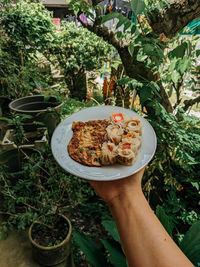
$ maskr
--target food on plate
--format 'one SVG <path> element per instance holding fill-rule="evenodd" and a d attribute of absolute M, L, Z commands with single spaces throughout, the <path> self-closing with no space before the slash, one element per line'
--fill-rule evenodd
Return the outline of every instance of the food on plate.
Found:
<path fill-rule="evenodd" d="M 71 158 L 72 158 L 76 161 L 82 164 L 90 166 L 101 166 L 100 160 L 101 148 L 102 145 L 104 141 L 104 137 L 106 133 L 106 129 L 108 125 L 109 121 L 107 120 L 90 120 L 92 121 L 84 122 L 73 122 L 72 127 L 73 132 L 73 136 L 68 145 L 68 152 Z"/>
<path fill-rule="evenodd" d="M 118 152 L 117 150 L 117 146 L 115 144 L 108 141 L 109 142 L 104 142 L 101 148 L 100 161 L 102 164 L 103 165 L 110 165 L 116 163 L 117 159 Z"/>
<path fill-rule="evenodd" d="M 73 135 L 68 145 L 68 152 L 71 158 L 80 163 L 89 166 L 94 166 L 99 167 L 105 165 L 111 165 L 115 163 L 119 163 L 125 165 L 132 165 L 137 155 L 142 143 L 142 127 L 140 119 L 136 118 L 129 117 L 121 113 L 113 113 L 108 119 L 100 120 L 93 120 L 85 122 L 77 121 L 72 124 Z"/>
<path fill-rule="evenodd" d="M 132 143 L 136 148 L 137 149 L 139 149 L 141 145 L 142 141 L 141 137 L 140 137 L 139 133 L 135 132 L 131 132 L 133 133 L 129 133 L 123 137 L 122 141 L 128 141 Z"/>
<path fill-rule="evenodd" d="M 107 133 L 107 139 L 116 144 L 120 144 L 119 143 L 122 139 L 122 137 L 124 133 L 124 131 L 121 126 L 113 124 L 109 125 L 106 129 Z"/>
<path fill-rule="evenodd" d="M 134 151 L 132 149 L 124 148 L 120 146 L 119 145 L 118 151 L 118 155 L 117 160 L 120 164 L 125 165 L 132 165 L 136 157 L 136 155 Z"/>
<path fill-rule="evenodd" d="M 113 113 L 111 116 L 112 123 L 113 122 L 115 123 L 122 122 L 124 121 L 124 115 L 121 113 Z"/>
<path fill-rule="evenodd" d="M 130 133 L 135 132 L 139 133 L 140 135 L 142 134 L 142 130 L 141 123 L 139 119 L 135 118 L 136 119 L 131 119 L 126 122 L 127 125 L 126 130 L 126 131 Z"/>

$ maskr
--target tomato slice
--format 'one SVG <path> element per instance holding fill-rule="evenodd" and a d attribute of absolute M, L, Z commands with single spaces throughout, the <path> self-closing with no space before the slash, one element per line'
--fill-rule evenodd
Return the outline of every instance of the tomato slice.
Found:
<path fill-rule="evenodd" d="M 113 147 L 111 145 L 107 145 L 108 149 L 112 152 L 113 151 Z"/>
<path fill-rule="evenodd" d="M 131 143 L 125 143 L 122 145 L 122 149 L 130 149 L 131 147 Z"/>
<path fill-rule="evenodd" d="M 119 122 L 124 120 L 124 117 L 122 113 L 116 113 L 118 114 L 113 114 L 113 119 L 115 122 Z"/>

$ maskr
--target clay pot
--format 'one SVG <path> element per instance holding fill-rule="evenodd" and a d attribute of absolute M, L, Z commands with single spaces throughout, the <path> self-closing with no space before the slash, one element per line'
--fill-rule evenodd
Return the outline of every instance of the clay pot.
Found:
<path fill-rule="evenodd" d="M 43 266 L 56 266 L 61 263 L 65 261 L 68 262 L 66 266 L 73 267 L 74 267 L 73 259 L 71 249 L 71 238 L 72 228 L 71 223 L 69 219 L 63 215 L 59 215 L 67 222 L 68 226 L 68 233 L 64 240 L 59 244 L 57 245 L 48 247 L 42 246 L 35 242 L 32 235 L 33 233 L 33 229 L 36 224 L 39 224 L 39 222 L 35 222 L 30 226 L 28 234 L 30 242 L 31 242 L 32 246 L 33 259 L 38 263 Z"/>

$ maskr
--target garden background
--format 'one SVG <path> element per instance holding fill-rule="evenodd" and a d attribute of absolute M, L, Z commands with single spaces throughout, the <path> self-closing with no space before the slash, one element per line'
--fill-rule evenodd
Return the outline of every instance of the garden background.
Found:
<path fill-rule="evenodd" d="M 52 15 L 41 2 L 19 1 L 14 6 L 12 1 L 0 0 L 0 99 L 1 109 L 0 125 L 1 151 L 3 137 L 9 127 L 15 132 L 14 146 L 19 150 L 26 142 L 26 130 L 23 123 L 31 119 L 37 127 L 45 126 L 30 116 L 11 112 L 8 108 L 8 102 L 25 96 L 44 95 L 44 101 L 48 101 L 53 94 L 56 106 L 62 103 L 62 108 L 49 110 L 50 121 L 56 117 L 56 124 L 73 113 L 84 108 L 97 105 L 114 105 L 129 108 L 143 116 L 150 122 L 156 132 L 158 143 L 157 151 L 151 163 L 147 166 L 143 181 L 143 190 L 152 208 L 170 235 L 195 265 L 200 264 L 200 131 L 199 110 L 200 94 L 200 65 L 199 60 L 200 52 L 198 45 L 199 37 L 196 33 L 199 26 L 198 20 L 190 24 L 195 19 L 199 17 L 200 1 L 193 1 L 189 4 L 184 1 L 164 1 L 135 0 L 129 1 L 129 12 L 125 14 L 115 6 L 111 6 L 111 12 L 107 12 L 107 8 L 102 1 L 69 1 L 71 14 L 77 18 L 76 23 L 63 20 L 58 27 L 53 22 Z M 32 168 L 39 160 L 37 155 L 31 156 L 24 160 L 21 167 L 22 171 L 13 183 L 13 175 L 1 162 L 0 183 L 0 213 L 2 217 L 0 227 L 0 236 L 3 240 L 12 230 L 22 231 L 39 218 L 46 222 L 49 211 L 54 214 L 63 213 L 71 220 L 73 228 L 72 241 L 74 262 L 76 266 L 127 266 L 121 247 L 115 225 L 105 204 L 94 192 L 87 182 L 63 171 L 53 159 L 50 147 L 50 141 L 53 130 L 51 126 L 46 125 L 48 130 L 47 140 L 38 156 L 42 158 L 38 168 Z M 82 20 L 80 14 L 86 14 L 87 20 Z"/>

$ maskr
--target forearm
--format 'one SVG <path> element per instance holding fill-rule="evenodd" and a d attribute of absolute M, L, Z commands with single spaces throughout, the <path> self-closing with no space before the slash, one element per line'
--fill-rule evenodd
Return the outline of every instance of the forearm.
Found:
<path fill-rule="evenodd" d="M 110 210 L 116 222 L 126 257 L 130 267 L 169 267 L 174 266 L 179 267 L 189 267 L 194 265 L 189 261 L 170 237 L 151 209 L 142 192 L 142 190 L 135 189 L 134 191 L 128 191 L 113 199 L 109 204 Z"/>

